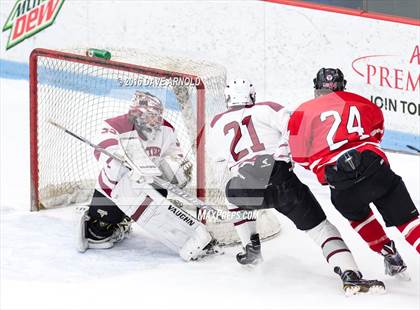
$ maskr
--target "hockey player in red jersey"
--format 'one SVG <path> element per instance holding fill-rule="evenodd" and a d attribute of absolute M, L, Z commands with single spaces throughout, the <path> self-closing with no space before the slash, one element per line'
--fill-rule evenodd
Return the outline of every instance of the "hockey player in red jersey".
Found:
<path fill-rule="evenodd" d="M 350 251 L 335 226 L 328 221 L 321 207 L 307 186 L 301 183 L 294 173 L 290 158 L 287 136 L 287 127 L 289 116 L 285 109 L 279 104 L 272 102 L 265 102 L 255 103 L 256 94 L 253 86 L 249 81 L 242 79 L 237 79 L 229 82 L 225 90 L 225 97 L 228 110 L 215 116 L 211 123 L 211 139 L 210 144 L 214 146 L 212 157 L 218 162 L 226 165 L 233 175 L 226 185 L 226 197 L 228 201 L 228 207 L 231 211 L 250 210 L 273 208 L 287 217 L 295 224 L 298 229 L 303 231 L 321 248 L 325 258 L 335 272 L 341 276 L 346 294 L 355 294 L 361 292 L 383 292 L 384 286 L 382 282 L 374 280 L 364 280 L 356 264 Z M 261 246 L 255 220 L 238 220 L 234 224 L 242 243 L 244 250 L 235 257 L 240 264 L 254 264 L 261 260 Z"/>
<path fill-rule="evenodd" d="M 382 112 L 379 107 L 359 95 L 344 91 L 346 84 L 343 73 L 339 69 L 321 68 L 314 80 L 316 98 L 300 105 L 291 116 L 289 123 L 291 153 L 294 161 L 315 173 L 320 183 L 330 186 L 332 203 L 342 215 L 350 221 L 351 225 L 367 243 L 370 248 L 384 257 L 386 274 L 404 276 L 406 266 L 398 252 L 393 241 L 389 239 L 369 207 L 369 203 L 374 203 L 388 227 L 395 226 L 401 231 L 406 240 L 420 253 L 420 223 L 419 214 L 401 178 L 391 170 L 386 156 L 379 145 L 384 133 L 384 121 Z"/>
<path fill-rule="evenodd" d="M 83 252 L 90 248 L 110 248 L 117 242 L 122 240 L 130 230 L 131 222 L 136 222 L 145 230 L 158 240 L 180 255 L 186 261 L 197 258 L 213 250 L 213 240 L 206 228 L 202 223 L 166 199 L 167 191 L 152 184 L 150 175 L 141 175 L 135 169 L 129 170 L 119 161 L 97 150 L 93 153 L 101 166 L 93 196 L 89 208 L 82 208 L 78 223 L 77 235 L 78 249 Z M 105 120 L 99 134 L 98 145 L 109 152 L 121 158 L 128 158 L 133 165 L 148 167 L 154 172 L 162 173 L 161 177 L 166 179 L 180 188 L 184 187 L 191 179 L 192 164 L 184 158 L 173 126 L 163 118 L 163 105 L 159 98 L 147 92 L 136 91 L 128 113 Z"/>

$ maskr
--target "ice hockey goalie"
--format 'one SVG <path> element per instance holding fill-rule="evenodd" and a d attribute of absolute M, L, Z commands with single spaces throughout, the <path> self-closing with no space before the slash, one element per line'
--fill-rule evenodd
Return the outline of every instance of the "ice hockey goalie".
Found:
<path fill-rule="evenodd" d="M 93 153 L 102 167 L 99 173 L 92 200 L 89 206 L 79 209 L 77 225 L 77 246 L 79 251 L 83 252 L 90 248 L 110 248 L 117 242 L 121 241 L 129 233 L 131 223 L 135 222 L 158 240 L 177 253 L 186 261 L 197 259 L 213 249 L 214 242 L 205 226 L 191 215 L 171 203 L 167 198 L 167 190 L 154 186 L 147 176 L 139 174 L 137 170 L 130 170 L 116 160 L 97 150 Z M 182 189 L 191 179 L 192 164 L 184 158 L 173 126 L 163 118 L 163 104 L 159 98 L 147 92 L 136 91 L 128 113 L 105 120 L 99 134 L 98 146 L 119 157 L 129 157 L 131 163 L 149 167 L 154 172 L 158 171 L 161 176 Z"/>

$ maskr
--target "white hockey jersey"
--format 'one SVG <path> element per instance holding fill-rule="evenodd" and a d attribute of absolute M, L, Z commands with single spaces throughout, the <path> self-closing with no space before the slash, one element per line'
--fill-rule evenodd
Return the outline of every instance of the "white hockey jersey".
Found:
<path fill-rule="evenodd" d="M 164 120 L 163 124 L 160 129 L 156 134 L 153 139 L 143 140 L 138 134 L 133 125 L 128 119 L 128 115 L 124 114 L 104 121 L 98 139 L 97 144 L 108 151 L 115 154 L 123 154 L 121 144 L 127 139 L 139 139 L 141 142 L 146 153 L 155 164 L 159 166 L 160 159 L 169 156 L 177 156 L 182 158 L 183 156 L 174 128 L 170 123 Z M 99 174 L 96 185 L 96 189 L 108 197 L 112 197 L 111 194 L 113 189 L 119 181 L 128 171 L 121 163 L 98 151 L 94 151 L 94 156 L 99 162 L 102 168 Z"/>
<path fill-rule="evenodd" d="M 267 154 L 272 155 L 277 160 L 290 162 L 290 155 L 287 136 L 287 128 L 289 115 L 284 107 L 279 104 L 272 102 L 261 102 L 251 106 L 239 107 L 235 107 L 231 108 L 226 111 L 215 116 L 211 123 L 210 142 L 211 157 L 220 162 L 226 161 L 229 169 L 234 172 L 245 163 L 254 162 L 257 155 L 262 155 Z"/>

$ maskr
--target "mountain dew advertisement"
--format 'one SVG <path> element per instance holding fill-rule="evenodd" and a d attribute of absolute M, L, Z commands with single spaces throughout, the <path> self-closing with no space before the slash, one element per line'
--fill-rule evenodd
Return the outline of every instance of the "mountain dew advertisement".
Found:
<path fill-rule="evenodd" d="M 65 0 L 17 0 L 3 28 L 3 32 L 10 30 L 10 32 L 6 47 L 7 50 L 15 46 L 30 37 L 45 29 L 53 24 Z"/>

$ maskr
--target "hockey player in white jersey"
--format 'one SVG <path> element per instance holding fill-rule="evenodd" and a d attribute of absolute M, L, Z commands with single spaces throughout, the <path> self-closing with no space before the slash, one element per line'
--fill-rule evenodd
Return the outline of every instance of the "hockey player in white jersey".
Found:
<path fill-rule="evenodd" d="M 97 150 L 93 153 L 101 165 L 93 197 L 89 207 L 82 210 L 78 223 L 77 236 L 78 250 L 83 252 L 90 248 L 110 248 L 117 242 L 122 240 L 130 230 L 130 225 L 134 221 L 158 240 L 179 254 L 186 261 L 196 259 L 212 250 L 213 246 L 212 238 L 204 225 L 192 216 L 179 208 L 166 199 L 167 191 L 161 188 L 156 188 L 147 177 L 127 168 L 118 161 Z M 122 157 L 125 153 L 134 164 L 143 164 L 151 160 L 150 168 L 163 173 L 162 177 L 181 188 L 191 180 L 192 164 L 184 158 L 173 126 L 163 118 L 163 106 L 158 97 L 146 92 L 136 91 L 128 113 L 104 121 L 99 137 L 98 145 L 110 153 Z"/>
<path fill-rule="evenodd" d="M 216 161 L 227 163 L 227 167 L 231 170 L 233 177 L 226 183 L 226 197 L 229 203 L 229 210 L 253 210 L 273 208 L 287 217 L 295 224 L 298 229 L 304 231 L 321 249 L 326 260 L 335 272 L 340 275 L 346 294 L 355 294 L 361 292 L 383 292 L 385 288 L 381 281 L 373 280 L 364 280 L 349 249 L 343 240 L 337 228 L 328 221 L 321 207 L 307 186 L 301 183 L 293 171 L 289 151 L 287 129 L 289 114 L 281 105 L 273 102 L 264 102 L 256 103 L 256 93 L 252 84 L 244 79 L 236 79 L 229 82 L 226 87 L 225 96 L 227 107 L 226 111 L 215 116 L 211 123 L 211 144 L 218 146 L 213 150 Z M 254 264 L 261 260 L 261 246 L 255 220 L 240 220 L 235 223 L 235 227 L 241 240 L 244 250 L 235 257 L 240 264 Z"/>

